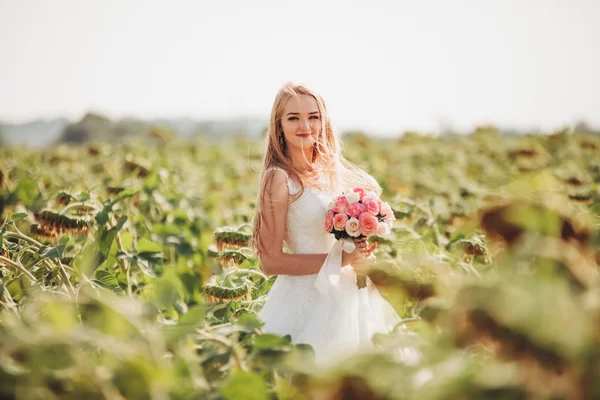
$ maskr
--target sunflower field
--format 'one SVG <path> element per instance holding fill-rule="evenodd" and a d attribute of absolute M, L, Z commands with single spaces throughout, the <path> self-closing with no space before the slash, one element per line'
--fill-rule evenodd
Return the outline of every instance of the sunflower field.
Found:
<path fill-rule="evenodd" d="M 39 150 L 0 148 L 0 398 L 15 399 L 429 399 L 600 399 L 600 223 L 600 137 L 569 130 L 507 137 L 491 127 L 480 127 L 468 135 L 447 137 L 411 134 L 385 139 L 358 134 L 344 135 L 345 155 L 373 175 L 383 187 L 382 198 L 393 207 L 397 219 L 390 237 L 378 238 L 377 261 L 367 274 L 403 319 L 393 332 L 372 337 L 381 351 L 351 355 L 343 364 L 327 369 L 315 368 L 311 346 L 291 344 L 290 338 L 264 333 L 256 316 L 275 278 L 265 275 L 248 245 L 261 165 L 262 142 L 243 137 L 216 143 L 203 139 L 185 140 L 150 132 L 147 136 L 80 146 L 61 145 Z M 409 346 L 420 350 L 417 359 L 398 359 L 392 350 Z"/>

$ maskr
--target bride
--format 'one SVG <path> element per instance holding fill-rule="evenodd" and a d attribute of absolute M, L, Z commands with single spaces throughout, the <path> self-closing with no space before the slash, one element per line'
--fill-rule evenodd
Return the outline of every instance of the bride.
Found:
<path fill-rule="evenodd" d="M 333 130 L 323 99 L 308 87 L 288 83 L 281 88 L 275 99 L 267 132 L 267 145 L 254 222 L 252 242 L 265 274 L 277 276 L 258 318 L 264 322 L 263 332 L 290 336 L 293 344 L 309 344 L 314 349 L 319 366 L 334 363 L 358 350 L 375 348 L 371 341 L 372 334 L 389 332 L 400 320 L 393 308 L 381 296 L 373 284 L 367 278 L 367 287 L 359 289 L 356 283 L 356 274 L 352 266 L 364 261 L 376 249 L 377 243 L 369 245 L 366 240 L 355 240 L 356 248 L 352 253 L 341 250 L 332 234 L 325 231 L 324 224 L 329 204 L 344 188 L 362 186 L 381 195 L 381 189 L 376 180 L 342 156 L 340 139 Z"/>

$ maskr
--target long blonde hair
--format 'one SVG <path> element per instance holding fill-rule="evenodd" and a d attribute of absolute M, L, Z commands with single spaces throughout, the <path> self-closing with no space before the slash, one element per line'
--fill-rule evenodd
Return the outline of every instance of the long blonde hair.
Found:
<path fill-rule="evenodd" d="M 301 84 L 287 83 L 277 93 L 271 112 L 270 119 L 265 138 L 266 143 L 258 195 L 253 222 L 253 228 L 251 244 L 257 255 L 260 251 L 260 236 L 259 232 L 262 224 L 262 198 L 264 190 L 268 183 L 264 176 L 265 172 L 272 167 L 277 167 L 286 171 L 289 178 L 299 183 L 301 189 L 295 194 L 290 193 L 289 205 L 297 200 L 302 194 L 306 185 L 310 183 L 310 179 L 303 176 L 301 172 L 292 165 L 292 161 L 287 154 L 287 147 L 283 133 L 281 121 L 285 106 L 290 98 L 308 94 L 315 99 L 321 116 L 320 121 L 320 132 L 313 147 L 312 165 L 324 178 L 325 185 L 334 193 L 344 188 L 355 186 L 361 186 L 381 194 L 381 189 L 377 181 L 362 169 L 345 159 L 342 154 L 342 144 L 338 133 L 333 130 L 327 109 L 324 101 L 320 95 L 311 89 Z"/>

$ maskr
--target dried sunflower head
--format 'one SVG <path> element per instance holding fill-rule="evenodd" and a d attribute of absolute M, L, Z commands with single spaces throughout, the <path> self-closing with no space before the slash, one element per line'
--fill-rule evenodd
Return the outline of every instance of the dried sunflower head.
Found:
<path fill-rule="evenodd" d="M 50 230 L 44 227 L 37 224 L 32 224 L 30 228 L 30 234 L 35 237 L 39 238 L 48 239 L 53 239 L 57 237 L 58 233 Z"/>
<path fill-rule="evenodd" d="M 58 205 L 65 206 L 69 204 L 74 198 L 74 197 L 69 194 L 65 192 L 60 192 L 56 197 L 56 201 Z"/>
<path fill-rule="evenodd" d="M 225 250 L 221 252 L 217 255 L 216 259 L 222 266 L 227 267 L 234 266 L 238 266 L 250 258 L 247 249 L 241 249 L 247 251 L 231 250 Z"/>
<path fill-rule="evenodd" d="M 95 157 L 99 155 L 100 153 L 99 148 L 95 146 L 91 145 L 87 147 L 88 153 L 89 156 Z"/>
<path fill-rule="evenodd" d="M 53 237 L 66 232 L 77 235 L 86 234 L 89 229 L 88 223 L 82 220 L 69 218 L 69 217 L 49 211 L 43 211 L 36 215 L 38 222 L 35 228 L 32 225 L 32 232 L 41 236 Z"/>
<path fill-rule="evenodd" d="M 3 249 L 1 250 L 0 251 L 0 256 L 4 257 L 5 258 L 10 259 L 10 256 L 7 250 Z M 8 266 L 7 264 L 0 260 L 0 265 L 4 266 Z"/>
<path fill-rule="evenodd" d="M 137 176 L 143 178 L 148 176 L 150 172 L 150 170 L 139 163 L 134 161 L 126 160 L 124 164 L 124 170 L 131 173 L 136 172 Z"/>
<path fill-rule="evenodd" d="M 106 189 L 107 193 L 112 195 L 116 195 L 126 189 L 123 187 L 107 186 Z"/>
<path fill-rule="evenodd" d="M 246 297 L 251 291 L 252 286 L 247 280 L 244 283 L 238 286 L 234 287 L 221 286 L 217 284 L 209 284 L 205 285 L 202 289 L 203 293 L 206 295 L 207 299 L 210 303 L 214 303 L 227 302 L 233 301 L 240 300 Z"/>
<path fill-rule="evenodd" d="M 238 249 L 244 247 L 248 247 L 252 236 L 250 233 L 243 232 L 235 230 L 227 229 L 219 230 L 216 232 L 214 234 L 216 245 L 219 251 L 223 251 L 225 249 Z"/>

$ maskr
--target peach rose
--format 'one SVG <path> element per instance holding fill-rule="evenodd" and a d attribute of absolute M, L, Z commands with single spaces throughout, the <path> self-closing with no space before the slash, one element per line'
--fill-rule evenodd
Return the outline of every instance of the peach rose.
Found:
<path fill-rule="evenodd" d="M 327 214 L 324 226 L 325 231 L 330 232 L 332 231 L 333 225 L 334 213 L 331 209 Z"/>
<path fill-rule="evenodd" d="M 378 221 L 375 216 L 368 212 L 363 212 L 359 217 L 360 226 L 360 230 L 361 234 L 367 236 L 377 232 L 378 225 Z"/>
<path fill-rule="evenodd" d="M 348 205 L 346 212 L 352 217 L 357 217 L 365 211 L 364 207 L 361 203 L 355 202 Z"/>
<path fill-rule="evenodd" d="M 369 198 L 366 198 L 362 200 L 362 204 L 365 206 L 366 210 L 367 211 L 376 217 L 379 213 L 379 205 L 377 201 L 373 199 Z"/>
<path fill-rule="evenodd" d="M 360 231 L 360 223 L 359 219 L 353 217 L 353 218 L 348 219 L 346 223 L 346 227 L 345 227 L 348 234 L 352 237 L 356 237 L 360 236 L 361 232 Z"/>
<path fill-rule="evenodd" d="M 343 231 L 346 227 L 346 223 L 348 220 L 348 216 L 344 213 L 339 213 L 334 216 L 333 221 L 333 226 L 336 230 L 341 231 Z"/>

